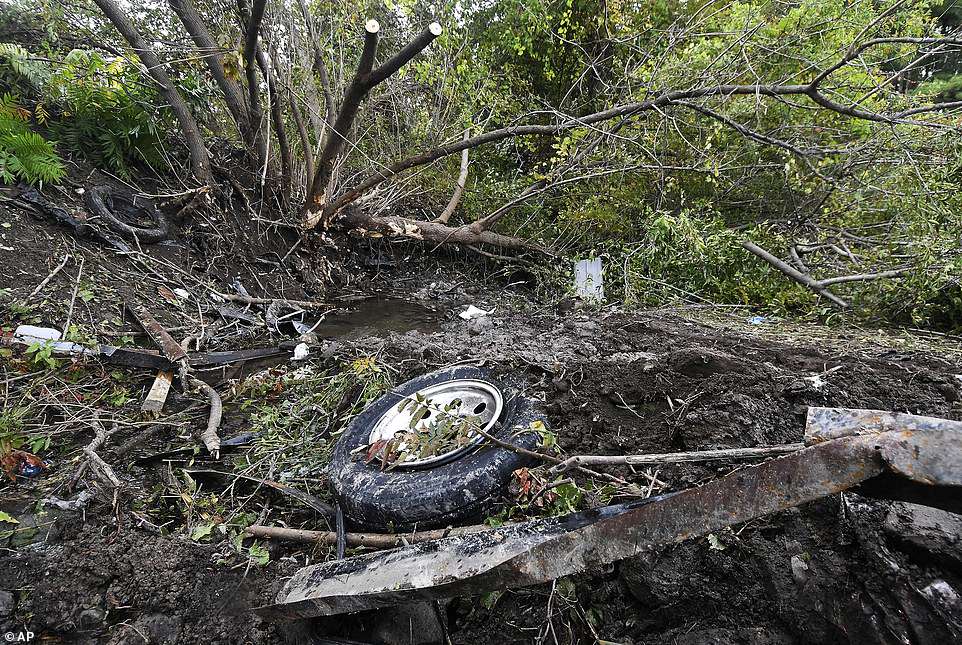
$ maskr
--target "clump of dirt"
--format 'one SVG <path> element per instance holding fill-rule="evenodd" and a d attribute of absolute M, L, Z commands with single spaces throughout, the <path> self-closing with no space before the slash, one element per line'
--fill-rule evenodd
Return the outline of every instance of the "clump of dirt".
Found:
<path fill-rule="evenodd" d="M 116 532 L 98 527 L 95 521 L 83 527 L 71 522 L 60 543 L 34 545 L 3 557 L 0 569 L 0 588 L 14 590 L 19 598 L 14 614 L 0 621 L 0 630 L 7 632 L 28 628 L 48 641 L 124 644 L 145 643 L 237 642 L 239 635 L 248 643 L 274 643 L 278 637 L 275 627 L 256 618 L 249 609 L 270 601 L 284 566 L 277 564 L 269 574 L 234 558 L 229 549 L 200 545 L 170 537 L 163 537 L 131 529 Z M 25 626 L 16 619 L 27 618 Z"/>

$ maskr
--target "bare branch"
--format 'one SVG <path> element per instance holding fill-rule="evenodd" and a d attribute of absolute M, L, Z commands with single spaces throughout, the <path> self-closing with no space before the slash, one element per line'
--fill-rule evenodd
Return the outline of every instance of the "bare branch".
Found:
<path fill-rule="evenodd" d="M 457 180 L 455 189 L 453 194 L 445 208 L 440 215 L 435 221 L 440 223 L 447 224 L 460 202 L 464 191 L 468 174 L 469 164 L 469 148 L 462 151 L 459 176 Z M 465 129 L 463 139 L 467 139 L 470 133 L 470 129 Z"/>
<path fill-rule="evenodd" d="M 397 71 L 441 34 L 441 26 L 437 23 L 433 23 L 399 52 L 377 69 L 373 68 L 378 42 L 379 23 L 372 19 L 365 26 L 365 38 L 363 51 L 354 77 L 347 90 L 329 137 L 319 159 L 307 205 L 305 210 L 318 216 L 308 215 L 305 222 L 308 227 L 314 226 L 327 210 L 325 206 L 335 163 L 342 155 L 347 138 L 362 101 L 371 89 Z"/>
<path fill-rule="evenodd" d="M 847 308 L 850 304 L 831 293 L 824 285 L 810 276 L 801 272 L 774 256 L 764 249 L 750 241 L 742 241 L 741 246 L 753 254 L 767 262 L 785 275 L 843 308 Z"/>

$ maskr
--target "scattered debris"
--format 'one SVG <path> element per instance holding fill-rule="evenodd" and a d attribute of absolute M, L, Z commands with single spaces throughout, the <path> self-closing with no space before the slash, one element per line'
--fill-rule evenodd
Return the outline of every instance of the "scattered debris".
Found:
<path fill-rule="evenodd" d="M 55 497 L 46 498 L 42 500 L 42 505 L 52 507 L 67 511 L 78 511 L 82 510 L 86 507 L 90 500 L 94 498 L 94 492 L 90 489 L 85 489 L 78 494 L 73 500 L 65 500 Z"/>
<path fill-rule="evenodd" d="M 457 315 L 464 320 L 470 320 L 490 315 L 495 310 L 484 310 L 479 308 L 472 304 L 468 306 L 465 310 Z"/>
<path fill-rule="evenodd" d="M 294 348 L 293 356 L 293 360 L 298 361 L 304 360 L 308 358 L 310 354 L 310 350 L 309 346 L 305 343 L 298 343 Z"/>
<path fill-rule="evenodd" d="M 602 263 L 600 258 L 593 259 L 576 261 L 574 269 L 574 283 L 575 295 L 586 301 L 598 303 L 605 301 Z"/>
<path fill-rule="evenodd" d="M 103 185 L 86 188 L 84 199 L 87 206 L 94 215 L 103 220 L 112 231 L 129 240 L 146 244 L 159 242 L 169 237 L 169 225 L 163 214 L 150 202 L 137 198 Z"/>
<path fill-rule="evenodd" d="M 476 594 L 546 582 L 740 523 L 863 484 L 860 491 L 880 497 L 901 497 L 910 489 L 918 501 L 950 510 L 961 506 L 953 491 L 962 483 L 962 454 L 959 450 L 959 422 L 859 410 L 812 409 L 807 420 L 811 447 L 731 473 L 700 487 L 629 503 L 580 512 L 557 518 L 529 521 L 473 535 L 448 537 L 379 554 L 364 555 L 307 567 L 298 572 L 282 589 L 275 604 L 256 610 L 264 617 L 275 619 L 338 614 L 382 607 L 395 603 Z M 866 426 L 880 430 L 867 436 L 860 434 Z M 941 495 L 938 487 L 947 487 L 948 495 Z M 817 443 L 815 437 L 835 437 Z"/>
<path fill-rule="evenodd" d="M 33 454 L 19 449 L 11 449 L 4 454 L 0 455 L 0 467 L 11 480 L 15 481 L 17 476 L 28 477 L 36 476 L 46 469 L 46 465 L 40 458 Z"/>
<path fill-rule="evenodd" d="M 149 414 L 158 415 L 162 410 L 165 404 L 173 379 L 173 371 L 158 370 L 155 379 L 141 407 L 141 411 Z"/>

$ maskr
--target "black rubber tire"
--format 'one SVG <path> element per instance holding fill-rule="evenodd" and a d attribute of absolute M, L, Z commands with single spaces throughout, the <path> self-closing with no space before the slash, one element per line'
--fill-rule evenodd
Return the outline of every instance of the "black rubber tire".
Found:
<path fill-rule="evenodd" d="M 96 186 L 87 189 L 85 193 L 85 202 L 92 213 L 104 220 L 110 229 L 126 239 L 133 241 L 138 240 L 142 243 L 155 243 L 166 239 L 169 235 L 168 223 L 162 213 L 153 204 L 135 205 L 131 199 L 121 194 L 114 194 L 108 186 Z M 124 221 L 114 211 L 122 206 L 121 202 L 126 202 L 123 206 L 129 211 L 140 211 L 156 225 L 152 227 L 142 227 L 131 225 Z"/>
<path fill-rule="evenodd" d="M 368 443 L 371 430 L 384 413 L 401 402 L 403 398 L 431 385 L 457 379 L 473 379 L 486 381 L 499 389 L 504 397 L 504 408 L 498 425 L 491 431 L 492 435 L 528 449 L 534 449 L 540 442 L 539 434 L 528 430 L 532 422 L 537 421 L 547 424 L 546 418 L 536 410 L 531 400 L 520 394 L 519 389 L 495 380 L 488 370 L 472 366 L 457 366 L 426 374 L 401 384 L 369 405 L 344 431 L 336 444 L 329 468 L 330 479 L 345 516 L 352 524 L 363 528 L 404 530 L 439 527 L 480 519 L 504 490 L 514 471 L 530 463 L 531 458 L 496 446 L 483 446 L 449 463 L 422 470 L 400 469 L 381 472 L 379 462 L 364 463 L 364 454 L 350 454 Z"/>

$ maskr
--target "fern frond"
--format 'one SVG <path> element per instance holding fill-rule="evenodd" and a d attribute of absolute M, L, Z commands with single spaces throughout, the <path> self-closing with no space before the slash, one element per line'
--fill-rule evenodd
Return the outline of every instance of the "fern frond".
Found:
<path fill-rule="evenodd" d="M 4 63 L 14 72 L 29 83 L 34 89 L 39 90 L 43 87 L 50 74 L 47 65 L 41 61 L 33 60 L 32 54 L 20 45 L 15 43 L 0 43 L 0 62 Z"/>
<path fill-rule="evenodd" d="M 54 149 L 52 144 L 35 132 L 8 132 L 0 133 L 0 175 L 6 183 L 11 183 L 15 177 L 31 184 L 56 183 L 65 176 L 66 170 L 59 156 Z"/>

